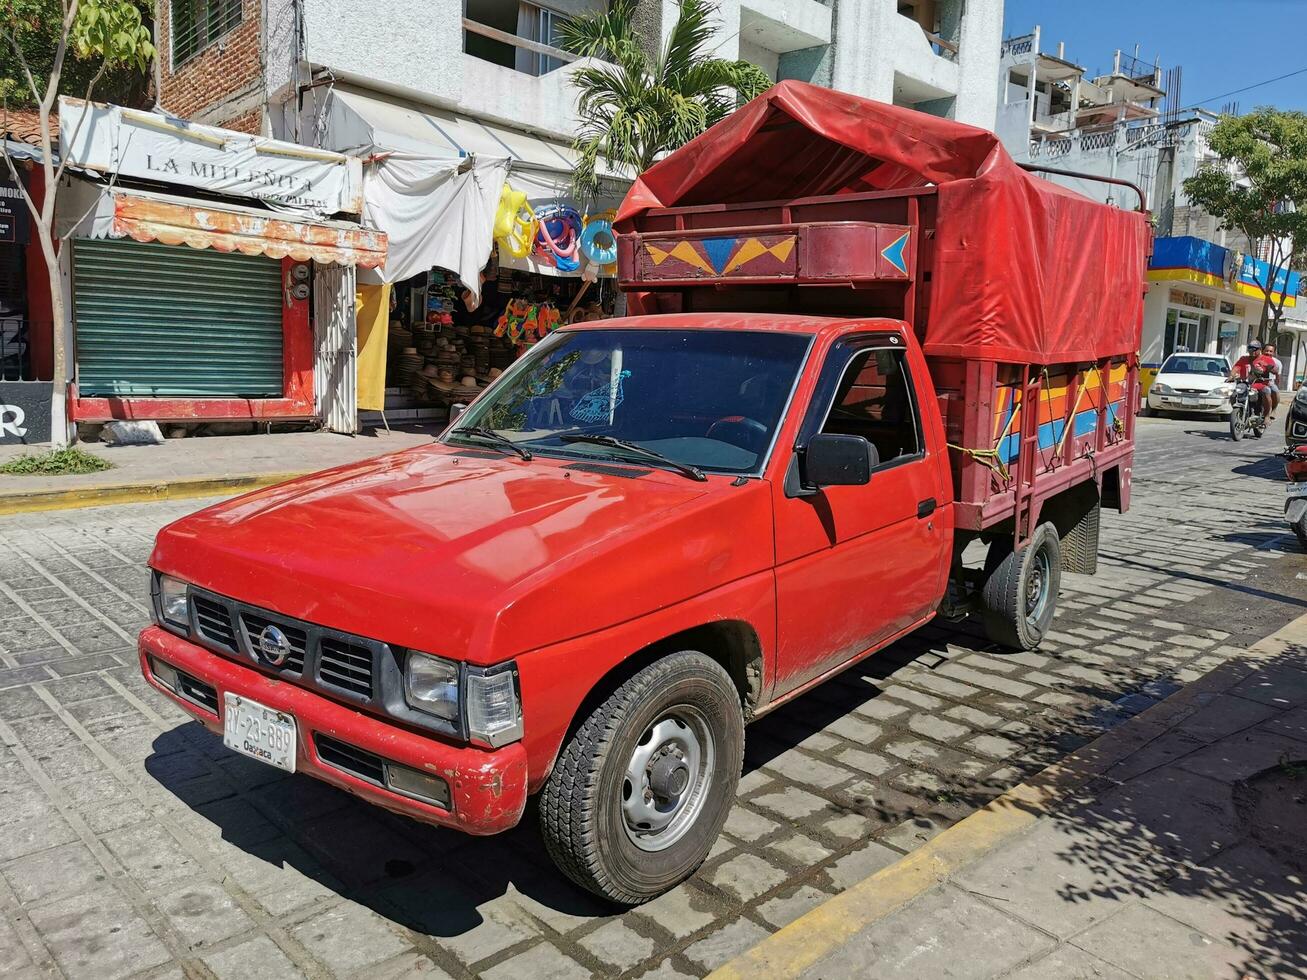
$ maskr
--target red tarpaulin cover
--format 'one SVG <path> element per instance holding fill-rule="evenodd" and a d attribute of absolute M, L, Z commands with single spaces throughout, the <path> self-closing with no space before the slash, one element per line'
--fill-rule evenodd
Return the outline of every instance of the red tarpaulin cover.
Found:
<path fill-rule="evenodd" d="M 1140 341 L 1144 280 L 1151 233 L 1144 215 L 1101 204 L 1025 172 L 1013 162 L 993 132 L 797 81 L 780 83 L 642 174 L 627 194 L 616 221 L 619 233 L 638 230 L 637 217 L 648 209 L 718 203 L 744 203 L 937 184 L 939 201 L 931 310 L 923 341 L 927 354 L 1019 362 L 1051 363 L 1086 360 L 1138 351 Z"/>

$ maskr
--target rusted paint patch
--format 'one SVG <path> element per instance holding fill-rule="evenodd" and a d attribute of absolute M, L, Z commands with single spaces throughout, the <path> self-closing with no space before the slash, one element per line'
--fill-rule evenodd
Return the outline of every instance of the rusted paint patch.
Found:
<path fill-rule="evenodd" d="M 358 227 L 342 227 L 198 207 L 140 197 L 124 193 L 115 193 L 112 234 L 142 242 L 153 242 L 252 255 L 373 268 L 384 265 L 388 242 L 386 233 Z"/>

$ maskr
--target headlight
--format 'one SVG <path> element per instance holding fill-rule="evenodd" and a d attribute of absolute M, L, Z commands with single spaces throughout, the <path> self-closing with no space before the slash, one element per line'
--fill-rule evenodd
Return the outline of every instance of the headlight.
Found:
<path fill-rule="evenodd" d="M 1297 402 L 1307 405 L 1307 383 L 1298 388 L 1293 399 Z"/>
<path fill-rule="evenodd" d="M 1168 385 L 1161 383 L 1154 383 L 1151 388 L 1151 391 L 1160 394 L 1172 394 L 1172 389 Z"/>
<path fill-rule="evenodd" d="M 466 697 L 468 732 L 471 738 L 493 747 L 497 747 L 520 739 L 524 733 L 518 691 L 518 677 L 515 664 L 509 663 L 486 671 L 469 670 L 466 679 Z"/>
<path fill-rule="evenodd" d="M 189 627 L 187 584 L 181 580 L 165 575 L 158 575 L 156 579 L 157 585 L 157 610 L 161 625 L 170 626 L 182 631 L 187 631 Z"/>
<path fill-rule="evenodd" d="M 1216 387 L 1213 391 L 1214 394 L 1224 397 L 1232 394 L 1234 390 L 1234 386 L 1231 384 L 1224 384 Z"/>
<path fill-rule="evenodd" d="M 460 721 L 459 698 L 459 669 L 458 664 L 441 658 L 411 650 L 408 654 L 405 675 L 405 689 L 407 702 L 412 708 L 445 720 L 457 726 Z"/>

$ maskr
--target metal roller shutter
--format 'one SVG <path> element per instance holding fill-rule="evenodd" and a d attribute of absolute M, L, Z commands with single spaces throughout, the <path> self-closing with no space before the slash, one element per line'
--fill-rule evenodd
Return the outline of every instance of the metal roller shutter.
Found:
<path fill-rule="evenodd" d="M 79 239 L 74 242 L 74 299 L 79 392 L 87 396 L 281 397 L 283 388 L 282 289 L 280 262 L 268 258 L 133 241 Z"/>

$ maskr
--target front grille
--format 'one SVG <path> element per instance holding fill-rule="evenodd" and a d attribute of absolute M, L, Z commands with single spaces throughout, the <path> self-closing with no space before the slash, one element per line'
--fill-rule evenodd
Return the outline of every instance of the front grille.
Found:
<path fill-rule="evenodd" d="M 380 757 L 371 753 L 317 732 L 314 737 L 318 755 L 325 764 L 377 785 L 384 785 L 384 763 Z"/>
<path fill-rule="evenodd" d="M 229 609 L 221 603 L 200 595 L 193 595 L 192 599 L 197 630 L 202 638 L 231 652 L 237 651 L 236 635 Z"/>
<path fill-rule="evenodd" d="M 259 651 L 258 643 L 261 633 L 269 626 L 275 626 L 281 630 L 288 640 L 291 650 L 290 655 L 280 669 L 286 672 L 302 673 L 307 649 L 308 639 L 306 630 L 279 619 L 274 619 L 246 610 L 241 610 L 240 617 L 246 632 L 246 639 L 252 652 L 257 656 Z"/>
<path fill-rule="evenodd" d="M 187 699 L 207 709 L 216 715 L 218 711 L 217 691 L 214 687 L 183 672 L 178 669 L 177 674 L 178 693 Z"/>
<path fill-rule="evenodd" d="M 323 682 L 368 698 L 372 696 L 373 653 L 368 647 L 333 637 L 322 637 L 319 648 L 318 678 Z"/>

